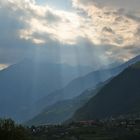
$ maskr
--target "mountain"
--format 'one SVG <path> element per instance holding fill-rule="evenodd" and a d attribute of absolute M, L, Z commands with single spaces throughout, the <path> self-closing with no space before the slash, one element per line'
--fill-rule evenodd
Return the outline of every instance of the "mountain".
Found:
<path fill-rule="evenodd" d="M 102 88 L 106 83 L 107 82 L 99 84 L 95 89 L 90 89 L 85 91 L 80 95 L 75 98 L 67 100 L 60 101 L 54 104 L 47 107 L 40 113 L 36 116 L 30 120 L 25 123 L 28 125 L 33 125 L 50 124 L 58 124 L 63 122 L 67 120 L 72 117 L 72 116 L 76 110 L 84 105 L 91 97 L 95 96 L 97 92 Z"/>
<path fill-rule="evenodd" d="M 25 60 L 17 64 L 11 66 L 4 70 L 0 71 L 0 117 L 11 117 L 16 120 L 20 121 L 25 119 L 32 114 L 31 108 L 34 103 L 39 99 L 42 98 L 52 92 L 56 90 L 61 88 L 67 83 L 80 75 L 78 72 L 76 67 L 68 66 L 70 65 L 60 64 L 54 64 L 42 62 L 37 62 L 30 60 Z M 81 74 L 84 74 L 90 71 L 90 68 L 85 67 L 81 68 Z"/>
<path fill-rule="evenodd" d="M 51 105 L 59 101 L 71 99 L 79 95 L 87 89 L 93 88 L 99 83 L 106 80 L 112 76 L 116 75 L 131 63 L 133 63 L 139 59 L 140 59 L 140 55 L 139 57 L 133 59 L 133 62 L 129 62 L 116 68 L 112 69 L 108 69 L 97 71 L 92 72 L 83 77 L 90 70 L 86 67 L 80 67 L 80 73 L 79 68 L 70 66 L 63 64 L 56 64 L 41 62 L 36 62 L 32 60 L 25 60 L 17 64 L 13 65 L 8 68 L 1 71 L 0 72 L 0 115 L 2 117 L 10 117 L 18 121 L 23 121 L 27 120 L 31 118 L 40 112 L 49 105 Z"/>
<path fill-rule="evenodd" d="M 71 99 L 75 97 L 80 95 L 80 94 L 86 90 L 91 88 L 95 88 L 98 84 L 105 81 L 118 74 L 126 68 L 132 64 L 138 61 L 140 61 L 140 56 L 138 56 L 134 58 L 125 63 L 120 65 L 117 67 L 113 68 L 103 69 L 91 72 L 90 73 L 86 75 L 75 79 L 71 81 L 68 85 L 61 89 L 55 91 L 45 97 L 41 99 L 37 102 L 36 101 L 35 106 L 34 104 L 36 110 L 40 110 L 40 111 L 46 107 L 47 106 L 49 106 L 55 104 L 56 102 L 68 99 Z"/>
<path fill-rule="evenodd" d="M 28 124 L 33 124 L 52 123 L 59 123 L 64 121 L 71 117 L 77 109 L 84 105 L 89 99 L 88 96 L 89 98 L 88 94 L 94 95 L 97 91 L 96 86 L 97 83 L 97 86 L 100 81 L 103 81 L 111 77 L 112 76 L 116 75 L 124 69 L 128 67 L 130 65 L 140 60 L 140 56 L 138 56 L 134 58 L 123 64 L 118 67 L 110 69 L 107 69 L 99 71 L 92 72 L 87 75 L 83 77 L 78 78 L 74 80 L 63 89 L 58 90 L 48 96 L 42 100 L 40 100 L 39 105 L 37 102 L 35 108 L 37 110 L 41 110 L 41 113 L 40 113 L 28 122 Z M 94 86 L 94 90 L 92 90 L 89 92 L 88 93 L 86 89 L 91 89 L 91 87 L 93 88 Z M 84 98 L 81 99 L 82 94 L 83 95 L 85 95 Z M 103 82 L 104 84 L 108 82 L 108 80 L 105 82 Z M 81 93 L 84 92 L 85 94 Z M 83 91 L 86 90 L 86 92 Z M 43 111 L 41 109 L 42 107 Z"/>
<path fill-rule="evenodd" d="M 140 62 L 137 62 L 137 63 L 125 69 L 124 71 L 114 78 L 100 90 L 98 94 L 89 100 L 89 102 L 87 103 L 82 107 L 78 110 L 77 110 L 72 119 L 73 120 L 90 120 L 98 118 L 99 119 L 108 118 L 112 116 L 114 117 L 118 117 L 120 115 L 124 115 L 140 113 Z"/>

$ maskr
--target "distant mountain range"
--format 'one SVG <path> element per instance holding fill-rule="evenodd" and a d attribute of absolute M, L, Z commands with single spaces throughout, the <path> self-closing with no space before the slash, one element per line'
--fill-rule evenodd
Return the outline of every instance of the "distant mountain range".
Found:
<path fill-rule="evenodd" d="M 48 106 L 40 113 L 32 119 L 26 122 L 25 124 L 29 125 L 33 125 L 50 124 L 58 124 L 63 122 L 71 118 L 77 109 L 81 107 L 91 98 L 96 95 L 101 88 L 105 83 L 100 83 L 95 89 L 91 89 L 87 90 L 80 95 L 72 99 L 71 99 L 60 101 L 52 105 Z"/>
<path fill-rule="evenodd" d="M 115 68 L 92 72 L 87 75 L 83 77 L 78 78 L 74 80 L 63 89 L 56 91 L 48 96 L 42 100 L 40 100 L 39 105 L 37 102 L 36 107 L 37 110 L 43 108 L 43 111 L 40 113 L 35 117 L 29 121 L 28 120 L 28 124 L 33 124 L 52 123 L 59 123 L 64 121 L 71 117 L 74 112 L 79 108 L 82 106 L 90 99 L 88 95 L 90 93 L 90 97 L 94 96 L 97 92 L 99 88 L 99 86 L 96 90 L 96 84 L 97 84 L 102 81 L 104 81 L 109 78 L 116 75 L 123 70 L 134 63 L 140 60 L 140 56 L 137 56 L 129 61 Z M 83 100 L 80 98 L 82 94 L 79 96 L 80 92 L 81 93 L 83 92 L 85 93 L 84 96 Z M 84 91 L 86 89 L 91 89 L 91 87 L 95 89 L 89 91 L 91 92 Z M 85 82 L 85 85 L 84 83 L 82 87 L 82 82 Z M 108 81 L 102 83 L 106 84 Z M 70 98 L 73 97 L 72 99 Z"/>
<path fill-rule="evenodd" d="M 40 110 L 40 111 L 48 106 L 52 105 L 60 101 L 74 98 L 74 97 L 78 96 L 83 92 L 88 89 L 95 88 L 98 84 L 103 82 L 118 74 L 126 68 L 132 64 L 138 61 L 140 61 L 140 56 L 138 56 L 134 58 L 125 63 L 118 66 L 114 68 L 104 69 L 103 69 L 96 71 L 90 72 L 90 73 L 86 75 L 75 79 L 71 81 L 68 85 L 61 89 L 55 91 L 51 93 L 45 97 L 44 97 L 37 102 L 36 102 L 34 106 L 35 106 L 35 110 Z"/>
<path fill-rule="evenodd" d="M 67 65 L 59 64 L 43 63 L 41 62 L 37 63 L 33 61 L 28 61 L 26 60 L 20 63 L 13 65 L 6 69 L 0 71 L 0 109 L 0 117 L 10 117 L 18 121 L 24 121 L 29 119 L 36 115 L 49 106 L 61 101 L 71 99 L 78 96 L 83 92 L 88 89 L 92 89 L 96 87 L 100 83 L 105 81 L 113 76 L 118 74 L 127 67 L 132 64 L 140 60 L 140 55 L 130 61 L 115 68 L 103 69 L 98 71 L 94 71 L 86 75 L 85 74 L 92 70 L 91 68 L 85 67 L 80 67 L 80 73 L 77 69 L 77 67 L 72 67 Z M 69 82 L 69 84 L 65 84 Z"/>
<path fill-rule="evenodd" d="M 78 72 L 78 68 L 63 64 L 54 64 L 42 62 L 37 62 L 30 60 L 26 59 L 26 60 L 11 66 L 4 70 L 0 71 L 0 117 L 11 117 L 16 120 L 21 121 L 26 119 L 31 115 L 32 117 L 32 106 L 36 101 L 52 92 L 61 88 L 67 83 L 74 79 L 75 78 L 85 74 L 92 70 L 88 67 L 80 67 L 81 71 L 81 73 Z"/>
<path fill-rule="evenodd" d="M 73 117 L 72 116 L 72 120 L 80 121 L 81 120 L 88 120 L 108 118 L 113 117 L 117 117 L 120 115 L 124 115 L 135 114 L 140 113 L 140 61 L 127 68 L 117 76 L 115 77 L 99 91 L 99 93 L 88 101 L 84 106 L 77 110 Z"/>

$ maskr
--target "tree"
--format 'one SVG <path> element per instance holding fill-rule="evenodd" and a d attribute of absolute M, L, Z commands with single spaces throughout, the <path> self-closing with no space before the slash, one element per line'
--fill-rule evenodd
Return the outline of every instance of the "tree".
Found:
<path fill-rule="evenodd" d="M 25 128 L 20 125 L 16 125 L 14 121 L 10 119 L 6 119 L 2 120 L 1 118 L 0 123 L 0 139 L 3 140 L 28 140 L 28 134 Z"/>

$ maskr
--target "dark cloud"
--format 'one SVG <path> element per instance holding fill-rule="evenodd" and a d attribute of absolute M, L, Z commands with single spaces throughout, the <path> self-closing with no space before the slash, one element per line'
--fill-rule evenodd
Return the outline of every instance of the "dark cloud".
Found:
<path fill-rule="evenodd" d="M 114 24 L 119 23 L 122 21 L 124 21 L 124 18 L 121 16 L 117 16 L 115 19 L 115 20 Z"/>
<path fill-rule="evenodd" d="M 17 12 L 12 12 L 10 8 L 8 9 L 4 8 L 6 7 L 1 7 L 0 10 L 0 30 L 1 34 L 0 39 L 0 63 L 8 63 L 8 64 L 16 62 L 23 58 L 24 54 L 27 49 L 27 43 L 25 41 L 21 40 L 20 41 L 18 30 L 24 28 L 26 25 L 24 23 L 20 22 L 20 14 Z"/>
<path fill-rule="evenodd" d="M 113 6 L 119 8 L 124 8 L 130 10 L 137 10 L 135 9 L 139 10 L 140 0 L 77 0 L 84 4 L 90 4 L 94 3 L 95 5 L 95 3 L 101 6 Z"/>
<path fill-rule="evenodd" d="M 140 38 L 140 27 L 138 27 L 136 32 L 136 36 L 139 36 Z"/>
<path fill-rule="evenodd" d="M 102 30 L 102 32 L 107 32 L 113 34 L 115 33 L 112 29 L 111 27 L 107 27 L 105 26 Z"/>
<path fill-rule="evenodd" d="M 33 29 L 27 26 L 29 26 L 26 21 L 30 22 L 30 19 L 33 18 L 40 19 L 41 21 L 45 20 L 45 26 L 53 26 L 53 24 L 61 23 L 61 17 L 51 11 L 46 12 L 45 18 L 40 16 L 35 10 L 31 9 L 24 9 L 25 13 L 21 10 L 13 11 L 7 7 L 5 8 L 0 8 L 0 30 L 1 34 L 0 39 L 0 63 L 14 63 L 22 59 L 27 57 L 44 61 L 61 63 L 65 63 L 73 65 L 89 65 L 98 68 L 105 64 L 109 64 L 116 60 L 121 59 L 132 54 L 132 55 L 139 54 L 140 50 L 138 46 L 135 46 L 128 48 L 125 46 L 121 48 L 117 46 L 108 44 L 105 42 L 110 42 L 109 37 L 101 39 L 102 44 L 98 45 L 93 43 L 93 40 L 88 37 L 79 37 L 77 40 L 75 37 L 76 43 L 71 45 L 69 44 L 65 44 L 54 38 L 55 37 L 53 34 L 46 32 L 40 32 L 40 30 L 37 32 L 32 31 L 31 39 L 26 39 L 26 35 L 24 39 L 21 39 L 19 31 L 22 29 L 26 29 L 27 33 L 28 32 Z M 108 11 L 103 14 L 110 15 L 116 15 L 116 21 L 124 21 L 123 16 L 126 14 L 122 8 L 118 13 L 112 13 Z M 88 25 L 86 26 L 91 28 L 93 24 L 89 18 L 87 12 L 81 13 L 82 19 L 85 18 L 87 22 L 83 22 Z M 110 26 L 101 27 L 101 31 L 108 33 L 115 34 L 115 30 L 108 24 Z M 38 44 L 32 43 L 32 39 L 41 39 L 45 40 L 47 42 L 44 44 Z M 114 41 L 121 45 L 124 40 L 121 36 Z M 85 25 L 82 23 L 78 29 L 84 29 L 85 34 L 88 34 L 89 30 L 86 33 Z M 135 19 L 138 23 L 138 17 L 128 15 L 126 16 L 134 20 Z M 140 29 L 138 29 L 136 35 L 139 36 L 140 34 Z M 64 23 L 69 23 L 72 21 L 68 21 Z M 84 3 L 87 3 L 87 1 L 83 0 Z M 65 29 L 69 29 L 69 25 Z M 108 0 L 103 0 L 104 3 Z M 64 34 L 64 37 L 67 36 L 67 34 Z M 75 20 L 76 18 L 71 17 Z M 92 0 L 88 2 L 93 2 Z M 99 0 L 99 4 L 101 1 Z M 76 24 L 72 24 L 73 26 Z M 57 31 L 60 32 L 61 30 Z M 118 1 L 120 3 L 122 2 Z M 73 28 L 76 29 L 78 28 Z"/>
<path fill-rule="evenodd" d="M 61 21 L 62 19 L 61 20 L 60 16 L 57 15 L 52 13 L 53 12 L 47 11 L 46 14 L 46 19 L 48 23 L 56 23 Z"/>
<path fill-rule="evenodd" d="M 140 22 L 140 17 L 132 13 L 127 13 L 126 16 L 131 19 L 137 21 L 135 22 Z"/>

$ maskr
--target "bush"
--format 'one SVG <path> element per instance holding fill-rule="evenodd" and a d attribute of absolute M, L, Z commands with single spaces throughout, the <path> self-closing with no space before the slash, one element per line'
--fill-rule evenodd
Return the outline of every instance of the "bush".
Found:
<path fill-rule="evenodd" d="M 10 119 L 6 119 L 4 120 L 0 120 L 0 140 L 27 140 L 29 139 L 27 134 L 28 134 L 24 127 L 23 127 L 20 125 L 16 125 L 14 121 Z"/>

